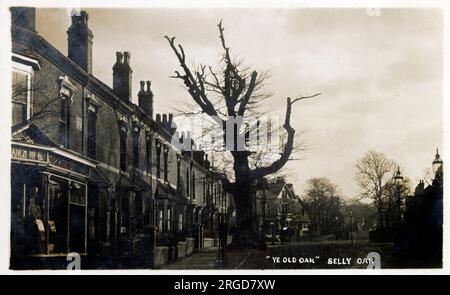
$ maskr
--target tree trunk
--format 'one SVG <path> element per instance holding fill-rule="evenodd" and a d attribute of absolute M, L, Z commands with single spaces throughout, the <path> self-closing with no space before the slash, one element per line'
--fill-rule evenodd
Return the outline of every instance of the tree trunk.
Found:
<path fill-rule="evenodd" d="M 264 241 L 260 236 L 255 213 L 256 208 L 254 206 L 254 197 L 248 185 L 246 187 L 239 189 L 233 196 L 236 208 L 236 228 L 233 234 L 232 242 L 229 248 L 240 249 L 244 248 L 259 249 L 267 248 Z"/>
<path fill-rule="evenodd" d="M 383 220 L 383 216 L 382 209 L 378 209 L 379 221 L 379 228 L 383 228 L 384 227 Z"/>

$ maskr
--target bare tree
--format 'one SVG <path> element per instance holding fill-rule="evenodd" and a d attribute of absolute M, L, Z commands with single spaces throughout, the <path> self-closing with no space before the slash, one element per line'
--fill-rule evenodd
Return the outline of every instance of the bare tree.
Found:
<path fill-rule="evenodd" d="M 393 203 L 393 196 L 391 192 L 393 185 L 393 178 L 398 166 L 394 161 L 387 159 L 383 153 L 372 151 L 368 151 L 362 158 L 358 160 L 356 166 L 357 170 L 356 177 L 358 183 L 362 190 L 361 197 L 372 200 L 378 214 L 379 227 L 384 227 L 386 219 L 385 220 L 386 209 L 392 207 Z"/>
<path fill-rule="evenodd" d="M 227 122 L 234 121 L 237 117 L 252 116 L 261 106 L 261 102 L 270 95 L 263 91 L 264 81 L 268 76 L 267 72 L 260 73 L 242 65 L 243 62 L 231 57 L 230 50 L 226 43 L 222 21 L 218 25 L 221 45 L 224 52 L 223 57 L 219 62 L 221 67 L 216 71 L 210 66 L 201 65 L 196 68 L 192 68 L 187 65 L 185 51 L 181 44 L 175 44 L 175 37 L 170 38 L 165 36 L 168 41 L 180 64 L 182 72 L 176 71 L 173 77 L 182 80 L 191 97 L 199 108 L 199 112 L 210 117 L 221 130 L 225 137 L 231 136 L 227 132 Z M 277 159 L 268 164 L 264 165 L 264 161 L 259 161 L 260 166 L 252 165 L 251 157 L 253 153 L 247 148 L 241 149 L 236 146 L 238 139 L 245 138 L 246 129 L 238 125 L 233 133 L 235 147 L 227 148 L 234 176 L 229 175 L 224 181 L 224 189 L 233 196 L 236 209 L 236 229 L 233 239 L 232 246 L 238 248 L 246 248 L 265 247 L 264 243 L 259 236 L 255 217 L 254 199 L 252 186 L 260 179 L 277 172 L 284 166 L 289 159 L 294 148 L 294 138 L 295 132 L 290 123 L 293 103 L 317 96 L 321 93 L 308 96 L 300 96 L 293 99 L 288 97 L 286 103 L 285 121 L 283 127 L 287 135 L 286 141 Z"/>
<path fill-rule="evenodd" d="M 341 212 L 341 208 L 342 202 L 341 197 L 338 191 L 337 185 L 333 184 L 328 178 L 322 177 L 314 178 L 308 180 L 307 185 L 303 199 L 307 212 L 311 219 L 311 226 L 313 230 L 323 233 L 330 233 L 338 220 L 343 220 Z"/>

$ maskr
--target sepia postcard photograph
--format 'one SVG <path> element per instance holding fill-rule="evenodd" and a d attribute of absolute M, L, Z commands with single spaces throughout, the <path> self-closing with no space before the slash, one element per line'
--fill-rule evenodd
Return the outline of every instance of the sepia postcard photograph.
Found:
<path fill-rule="evenodd" d="M 118 3 L 68 1 L 57 3 L 10 2 L 4 9 L 7 38 L 3 40 L 7 62 L 1 69 L 5 79 L 1 116 L 4 142 L 2 175 L 5 180 L 2 239 L 9 247 L 0 249 L 7 258 L 6 271 L 56 270 L 67 271 L 149 270 L 153 272 L 191 270 L 282 270 L 288 273 L 315 270 L 444 270 L 444 160 L 449 148 L 444 143 L 444 54 L 445 10 L 442 6 L 337 6 L 271 5 L 171 5 L 149 6 L 146 2 Z"/>

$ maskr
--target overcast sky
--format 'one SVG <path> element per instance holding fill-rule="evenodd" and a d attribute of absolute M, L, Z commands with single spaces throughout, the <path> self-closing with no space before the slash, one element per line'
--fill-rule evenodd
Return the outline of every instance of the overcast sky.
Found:
<path fill-rule="evenodd" d="M 296 104 L 293 111 L 292 126 L 299 131 L 304 131 L 303 138 L 309 148 L 300 155 L 304 160 L 287 163 L 296 191 L 301 195 L 307 178 L 325 176 L 337 184 L 346 197 L 358 196 L 359 189 L 355 180 L 355 161 L 370 149 L 382 152 L 399 163 L 405 176 L 410 177 L 415 185 L 425 175 L 425 171 L 430 168 L 436 148 L 442 146 L 443 129 L 442 102 L 442 39 L 443 17 L 439 9 L 382 9 L 379 16 L 369 16 L 364 9 L 147 9 L 126 10 L 88 9 L 90 26 L 94 35 L 93 58 L 93 75 L 112 86 L 112 70 L 116 51 L 130 51 L 133 71 L 133 95 L 136 102 L 140 80 L 152 80 L 156 112 L 170 112 L 175 104 L 189 97 L 178 81 L 168 78 L 179 66 L 163 35 L 175 36 L 184 46 L 190 63 L 216 64 L 220 57 L 220 46 L 216 24 L 223 19 L 226 37 L 233 54 L 243 58 L 258 70 L 270 70 L 272 76 L 268 87 L 274 95 L 267 103 L 282 116 L 284 112 L 286 97 L 322 92 L 322 97 Z M 67 53 L 67 29 L 70 23 L 70 10 L 39 9 L 37 15 L 39 33 L 65 54 Z"/>

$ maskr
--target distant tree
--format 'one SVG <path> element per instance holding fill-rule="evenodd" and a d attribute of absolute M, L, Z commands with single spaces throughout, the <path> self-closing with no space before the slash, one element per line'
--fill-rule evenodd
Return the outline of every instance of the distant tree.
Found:
<path fill-rule="evenodd" d="M 361 198 L 371 200 L 378 214 L 378 227 L 384 227 L 389 225 L 391 213 L 393 208 L 397 207 L 396 198 L 396 187 L 393 180 L 398 165 L 394 161 L 389 159 L 382 153 L 374 151 L 368 151 L 362 158 L 357 161 L 356 168 L 357 169 L 356 178 L 361 189 Z"/>
<path fill-rule="evenodd" d="M 303 200 L 306 209 L 311 220 L 311 226 L 313 230 L 323 233 L 330 233 L 339 221 L 343 221 L 341 210 L 342 201 L 338 191 L 337 185 L 333 184 L 328 178 L 322 177 L 318 178 L 313 178 L 308 180 L 306 189 L 304 195 Z"/>
<path fill-rule="evenodd" d="M 373 227 L 376 223 L 377 219 L 377 212 L 372 204 L 365 203 L 358 200 L 351 200 L 343 205 L 343 210 L 345 213 L 347 221 L 350 218 L 348 217 L 350 210 L 352 213 L 354 225 L 355 223 L 358 227 L 356 229 L 367 230 L 373 229 Z"/>

